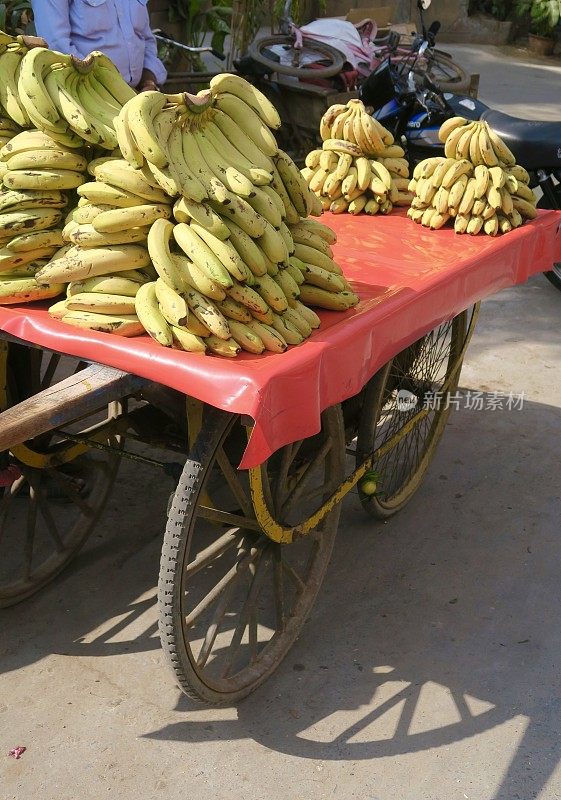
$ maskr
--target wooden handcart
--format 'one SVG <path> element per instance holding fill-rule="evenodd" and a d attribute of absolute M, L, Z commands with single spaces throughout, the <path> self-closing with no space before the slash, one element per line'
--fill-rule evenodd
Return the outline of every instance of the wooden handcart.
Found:
<path fill-rule="evenodd" d="M 233 361 L 167 350 L 145 337 L 129 340 L 70 328 L 50 318 L 43 306 L 0 307 L 0 607 L 26 599 L 59 573 L 78 551 L 102 514 L 122 457 L 152 464 L 171 482 L 159 576 L 159 620 L 162 645 L 181 689 L 191 696 L 209 703 L 233 703 L 250 693 L 274 671 L 302 629 L 325 574 L 335 538 L 343 498 L 354 488 L 366 512 L 381 520 L 399 511 L 417 489 L 444 429 L 466 349 L 475 324 L 478 301 L 496 290 L 519 282 L 561 260 L 558 213 L 542 212 L 537 220 L 502 238 L 458 237 L 451 231 L 427 232 L 400 215 L 383 218 L 328 218 L 340 237 L 334 252 L 362 299 L 359 307 L 343 314 L 323 313 L 321 327 L 306 343 L 281 355 L 245 356 Z M 360 481 L 372 469 L 379 477 L 376 495 L 363 494 Z M 146 514 L 157 513 L 146 497 Z"/>

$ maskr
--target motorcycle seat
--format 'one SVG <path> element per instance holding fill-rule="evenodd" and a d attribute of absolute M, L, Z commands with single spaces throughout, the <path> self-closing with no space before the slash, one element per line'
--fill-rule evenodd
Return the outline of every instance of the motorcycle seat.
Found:
<path fill-rule="evenodd" d="M 499 111 L 489 109 L 481 116 L 489 125 L 503 140 L 514 154 L 518 163 L 530 171 L 540 169 L 561 169 L 561 121 L 539 121 L 519 119 Z"/>

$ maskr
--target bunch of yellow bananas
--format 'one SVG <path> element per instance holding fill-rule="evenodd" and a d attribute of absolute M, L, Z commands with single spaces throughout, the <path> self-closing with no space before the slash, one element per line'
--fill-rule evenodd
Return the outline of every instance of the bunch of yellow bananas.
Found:
<path fill-rule="evenodd" d="M 147 93 L 133 97 L 123 108 L 115 122 L 121 156 L 96 159 L 87 167 L 95 179 L 78 187 L 79 205 L 69 216 L 63 234 L 70 246 L 39 271 L 38 280 L 70 282 L 66 299 L 52 306 L 51 313 L 66 323 L 131 336 L 146 330 L 160 344 L 195 352 L 208 351 L 231 358 L 242 349 L 252 353 L 279 352 L 309 336 L 320 320 L 306 304 L 342 311 L 359 302 L 332 257 L 333 232 L 307 216 L 322 211 L 293 161 L 278 147 L 272 130 L 281 125 L 276 110 L 262 94 L 236 75 L 213 77 L 210 90 L 196 96 Z"/>
<path fill-rule="evenodd" d="M 62 230 L 63 210 L 70 200 L 66 192 L 83 182 L 87 161 L 80 151 L 64 147 L 40 131 L 26 129 L 12 137 L 0 150 L 0 160 L 3 188 L 0 192 L 0 304 L 21 303 L 56 296 L 64 290 L 63 281 L 38 282 L 36 276 L 64 243 Z"/>
<path fill-rule="evenodd" d="M 126 102 L 136 94 L 126 83 L 110 59 L 100 52 L 93 52 L 84 60 L 44 48 L 21 49 L 17 52 L 9 50 L 0 56 L 0 69 L 3 79 L 0 83 L 0 103 L 15 122 L 23 127 L 35 127 L 66 147 L 81 148 L 85 142 L 110 151 L 117 147 L 114 119 Z"/>
<path fill-rule="evenodd" d="M 523 224 L 524 219 L 533 219 L 536 215 L 536 199 L 529 185 L 529 175 L 523 167 L 517 164 L 512 152 L 485 121 L 470 122 L 462 117 L 454 117 L 442 124 L 439 135 L 445 145 L 445 156 L 427 159 L 419 163 L 415 169 L 409 187 L 416 194 L 408 214 L 415 222 L 434 229 L 440 228 L 453 218 L 455 232 L 475 235 L 481 231 L 491 236 L 507 232 Z"/>
<path fill-rule="evenodd" d="M 307 156 L 302 174 L 312 190 L 319 198 L 323 210 L 329 210 L 334 213 L 389 213 L 394 206 L 409 206 L 413 197 L 408 191 L 409 178 L 409 167 L 402 147 L 395 144 L 392 134 L 368 114 L 361 100 L 350 100 L 346 105 L 338 104 L 331 106 L 321 120 L 320 133 L 323 140 L 322 148 L 311 151 Z"/>

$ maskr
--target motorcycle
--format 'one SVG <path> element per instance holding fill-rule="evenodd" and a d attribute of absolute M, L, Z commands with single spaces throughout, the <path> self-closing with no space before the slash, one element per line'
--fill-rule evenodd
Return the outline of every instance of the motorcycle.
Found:
<path fill-rule="evenodd" d="M 440 24 L 434 21 L 428 30 L 422 25 L 422 38 L 409 64 L 392 64 L 391 56 L 364 81 L 359 92 L 360 99 L 372 110 L 371 114 L 392 132 L 397 141 L 403 141 L 412 168 L 421 160 L 431 157 L 444 155 L 444 146 L 437 135 L 443 121 L 454 116 L 461 116 L 471 120 L 485 120 L 510 148 L 519 163 L 527 169 L 531 177 L 531 187 L 539 198 L 538 207 L 546 209 L 561 209 L 561 122 L 539 121 L 520 119 L 490 108 L 482 102 L 471 97 L 443 92 L 425 75 L 419 80 L 417 71 L 411 70 L 417 53 L 421 54 L 429 47 L 433 47 Z M 561 290 L 561 262 L 544 274 L 557 289 Z M 430 0 L 417 0 L 421 14 L 430 4 Z"/>

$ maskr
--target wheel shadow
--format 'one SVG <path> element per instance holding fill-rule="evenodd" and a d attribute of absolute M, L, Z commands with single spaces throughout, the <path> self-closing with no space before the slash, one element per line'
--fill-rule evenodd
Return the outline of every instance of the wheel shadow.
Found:
<path fill-rule="evenodd" d="M 442 445 L 421 489 L 404 512 L 383 525 L 364 516 L 356 497 L 348 497 L 330 570 L 303 635 L 272 678 L 237 708 L 237 718 L 220 720 L 220 711 L 207 715 L 181 695 L 175 708 L 177 722 L 145 733 L 144 739 L 190 743 L 249 739 L 275 752 L 310 759 L 348 762 L 398 757 L 469 740 L 505 724 L 523 731 L 498 789 L 490 796 L 495 800 L 537 797 L 561 759 L 561 743 L 557 734 L 561 689 L 557 666 L 561 632 L 561 595 L 558 588 L 561 542 L 558 532 L 559 489 L 554 470 L 561 431 L 560 409 L 526 401 L 522 411 L 500 412 L 452 411 Z M 171 487 L 151 471 L 125 467 L 100 531 L 68 571 L 36 598 L 3 612 L 2 671 L 19 669 L 55 651 L 73 657 L 101 658 L 158 650 L 154 603 L 163 514 Z M 35 637 L 39 618 L 58 621 Z"/>
<path fill-rule="evenodd" d="M 347 499 L 331 567 L 315 609 L 301 637 L 273 678 L 237 708 L 237 720 L 214 711 L 210 726 L 195 704 L 181 696 L 175 709 L 184 719 L 146 734 L 151 740 L 192 742 L 251 739 L 273 751 L 308 759 L 343 761 L 374 760 L 440 748 L 480 735 L 506 724 L 521 733 L 510 762 L 492 799 L 536 798 L 561 760 L 556 711 L 561 703 L 561 683 L 556 665 L 561 637 L 558 569 L 561 558 L 561 539 L 558 535 L 559 490 L 553 476 L 535 468 L 537 463 L 553 464 L 561 430 L 561 412 L 556 408 L 526 402 L 522 412 L 453 411 L 443 443 L 421 489 L 405 511 L 385 524 L 371 523 L 360 511 L 356 497 Z"/>

